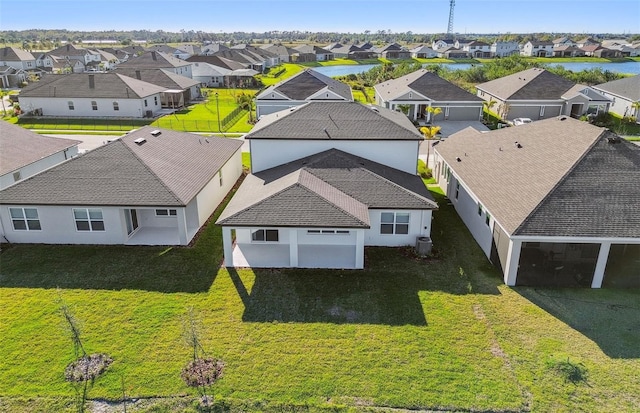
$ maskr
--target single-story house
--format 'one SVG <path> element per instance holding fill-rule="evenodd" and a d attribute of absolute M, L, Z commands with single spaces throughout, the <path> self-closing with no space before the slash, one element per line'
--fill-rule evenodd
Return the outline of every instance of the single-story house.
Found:
<path fill-rule="evenodd" d="M 194 134 L 154 128 L 146 126 L 98 148 L 85 153 L 0 191 L 0 218 L 6 241 L 13 243 L 83 244 L 166 245 L 187 245 L 235 184 L 242 172 L 241 155 L 242 142 L 234 139 L 211 137 L 207 138 Z"/>
<path fill-rule="evenodd" d="M 464 58 L 468 58 L 469 57 L 469 53 L 467 51 L 453 47 L 447 47 L 449 48 L 442 49 L 438 49 L 438 57 L 452 59 Z"/>
<path fill-rule="evenodd" d="M 507 120 L 524 117 L 536 120 L 556 117 L 562 115 L 577 117 L 587 114 L 606 112 L 610 103 L 610 99 L 588 86 L 577 84 L 565 78 L 540 68 L 531 68 L 511 75 L 480 84 L 476 86 L 478 96 L 486 101 L 496 101 L 491 110 L 499 114 L 502 119 Z"/>
<path fill-rule="evenodd" d="M 252 174 L 330 149 L 337 149 L 412 174 L 416 174 L 419 146 L 423 138 L 416 128 L 404 114 L 384 108 L 350 101 L 325 102 L 321 101 L 312 101 L 301 106 L 262 116 L 245 139 L 249 142 Z"/>
<path fill-rule="evenodd" d="M 296 62 L 324 61 L 334 60 L 334 54 L 330 51 L 317 46 L 305 45 L 301 45 L 296 47 L 292 48 L 292 52 L 290 56 L 291 61 Z"/>
<path fill-rule="evenodd" d="M 193 62 L 192 67 L 193 79 L 197 81 L 201 84 L 207 87 L 222 87 L 224 84 L 224 77 L 233 71 L 227 68 L 204 62 Z"/>
<path fill-rule="evenodd" d="M 0 120 L 0 190 L 30 177 L 77 155 L 80 141 L 68 139 L 50 137 L 38 134 L 16 125 Z"/>
<path fill-rule="evenodd" d="M 392 59 L 411 59 L 411 52 L 405 48 L 396 43 L 390 43 L 381 47 L 373 48 L 373 50 L 379 58 Z"/>
<path fill-rule="evenodd" d="M 167 89 L 163 87 L 136 79 L 117 73 L 78 73 L 62 75 L 48 75 L 22 89 L 19 95 L 20 104 L 23 111 L 39 116 L 88 117 L 94 118 L 101 117 L 133 118 L 154 117 L 161 111 L 161 96 Z"/>
<path fill-rule="evenodd" d="M 535 286 L 640 287 L 640 172 L 640 147 L 607 130 L 566 116 L 562 116 L 524 125 L 481 133 L 470 128 L 453 135 L 435 146 L 435 176 L 440 186 L 489 260 L 503 272 L 505 284 Z"/>
<path fill-rule="evenodd" d="M 623 117 L 635 117 L 637 121 L 640 120 L 640 75 L 634 76 L 616 80 L 593 86 L 593 88 L 601 93 L 612 101 L 609 111 Z"/>
<path fill-rule="evenodd" d="M 137 70 L 146 69 L 167 69 L 178 75 L 190 78 L 193 78 L 191 63 L 187 61 L 176 58 L 172 54 L 168 54 L 156 50 L 152 51 L 146 51 L 139 55 L 130 58 L 126 61 L 119 64 L 117 67 Z"/>
<path fill-rule="evenodd" d="M 434 58 L 438 56 L 437 52 L 430 47 L 424 45 L 420 45 L 416 47 L 411 49 L 410 51 L 413 58 Z"/>
<path fill-rule="evenodd" d="M 166 88 L 166 89 L 161 95 L 162 108 L 180 108 L 190 104 L 193 101 L 201 97 L 200 82 L 195 79 L 176 74 L 172 71 L 168 69 L 146 69 L 124 68 L 117 68 L 115 72 L 140 80 Z"/>
<path fill-rule="evenodd" d="M 348 85 L 324 75 L 312 69 L 306 69 L 291 77 L 269 87 L 257 95 L 256 100 L 256 113 L 258 117 L 279 111 L 302 105 L 310 101 L 320 100 L 323 101 L 353 101 L 353 97 L 351 89 Z"/>
<path fill-rule="evenodd" d="M 247 176 L 240 187 L 216 223 L 222 226 L 225 266 L 325 268 L 362 269 L 364 265 L 364 246 L 396 246 L 415 245 L 419 237 L 430 237 L 432 211 L 438 207 L 418 175 L 398 170 L 337 149 L 328 150 Z"/>
<path fill-rule="evenodd" d="M 441 78 L 436 74 L 425 69 L 422 69 L 398 78 L 374 85 L 376 104 L 394 110 L 400 110 L 404 107 L 408 108 L 407 116 L 414 121 L 430 121 L 431 114 L 426 110 L 430 107 L 439 107 L 443 112 L 433 120 L 470 121 L 478 121 L 482 118 L 483 104 L 482 99 Z"/>

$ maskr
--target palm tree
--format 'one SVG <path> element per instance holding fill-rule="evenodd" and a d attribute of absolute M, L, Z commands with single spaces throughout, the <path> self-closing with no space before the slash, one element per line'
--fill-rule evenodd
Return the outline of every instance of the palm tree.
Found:
<path fill-rule="evenodd" d="M 488 116 L 491 109 L 497 102 L 497 101 L 492 98 L 488 101 L 483 101 L 483 118 L 485 118 L 485 112 L 486 114 L 486 119 L 488 122 Z"/>
<path fill-rule="evenodd" d="M 426 169 L 429 169 L 430 145 L 431 146 L 429 141 L 434 139 L 437 134 L 441 128 L 440 126 L 426 126 L 420 128 L 420 132 L 423 134 L 424 138 L 427 142 L 427 152 L 426 165 Z"/>
<path fill-rule="evenodd" d="M 252 112 L 254 104 L 253 96 L 249 94 L 243 93 L 239 95 L 238 95 L 236 99 L 238 105 L 241 109 L 246 110 L 249 112 L 249 122 L 252 123 L 253 121 L 253 117 Z"/>
<path fill-rule="evenodd" d="M 631 104 L 632 111 L 633 109 L 633 113 L 632 117 L 636 117 L 636 119 L 640 118 L 640 101 L 636 101 Z"/>
<path fill-rule="evenodd" d="M 433 125 L 434 118 L 438 115 L 442 113 L 442 109 L 440 107 L 436 107 L 428 106 L 426 110 L 427 113 L 430 114 L 429 119 L 429 124 L 432 125 Z"/>

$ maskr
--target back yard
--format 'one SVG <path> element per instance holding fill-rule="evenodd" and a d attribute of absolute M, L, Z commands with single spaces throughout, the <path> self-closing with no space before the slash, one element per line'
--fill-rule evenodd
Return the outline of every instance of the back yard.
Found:
<path fill-rule="evenodd" d="M 107 352 L 115 361 L 90 389 L 89 398 L 119 401 L 124 393 L 131 398 L 151 398 L 140 412 L 198 411 L 194 406 L 195 392 L 184 385 L 179 373 L 190 358 L 189 349 L 182 341 L 182 319 L 191 307 L 203 324 L 202 344 L 207 353 L 226 362 L 224 377 L 214 385 L 218 411 L 372 411 L 387 407 L 426 410 L 505 412 L 640 411 L 640 291 L 600 290 L 560 290 L 505 287 L 450 206 L 436 193 L 441 208 L 436 214 L 432 232 L 436 256 L 425 261 L 414 257 L 409 249 L 368 248 L 365 271 L 221 269 L 221 230 L 209 224 L 192 248 L 15 245 L 2 251 L 0 283 L 0 411 L 25 412 L 74 411 L 72 387 L 64 381 L 63 368 L 74 359 L 72 341 L 66 336 L 56 301 L 60 295 L 80 320 L 87 352 Z"/>

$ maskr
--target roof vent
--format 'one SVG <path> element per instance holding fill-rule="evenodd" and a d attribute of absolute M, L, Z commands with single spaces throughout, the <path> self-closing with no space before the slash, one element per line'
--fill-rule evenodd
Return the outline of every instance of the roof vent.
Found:
<path fill-rule="evenodd" d="M 151 135 L 155 137 L 159 136 L 162 132 L 159 130 L 154 130 L 150 132 Z"/>
<path fill-rule="evenodd" d="M 514 143 L 515 147 L 519 149 L 523 147 L 518 141 L 515 141 Z"/>
<path fill-rule="evenodd" d="M 456 161 L 459 162 L 463 161 L 462 160 L 460 157 L 456 157 Z"/>
<path fill-rule="evenodd" d="M 140 146 L 141 145 L 145 143 L 146 141 L 146 139 L 144 138 L 137 138 L 139 139 L 135 139 L 134 142 L 135 143 Z"/>
<path fill-rule="evenodd" d="M 608 136 L 607 138 L 607 142 L 611 144 L 616 144 L 621 142 L 619 137 L 617 136 Z"/>
<path fill-rule="evenodd" d="M 567 119 L 567 117 L 565 116 L 560 116 L 559 119 L 561 121 L 563 121 Z"/>

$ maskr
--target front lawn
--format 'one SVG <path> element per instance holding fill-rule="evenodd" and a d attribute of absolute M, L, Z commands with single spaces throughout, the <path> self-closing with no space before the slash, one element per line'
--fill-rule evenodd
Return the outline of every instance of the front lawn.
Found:
<path fill-rule="evenodd" d="M 639 291 L 599 290 L 566 290 L 505 287 L 441 193 L 433 192 L 440 205 L 433 224 L 434 257 L 424 261 L 413 256 L 410 248 L 367 248 L 365 271 L 221 269 L 221 229 L 209 224 L 192 248 L 16 245 L 2 250 L 0 284 L 0 406 L 16 412 L 72 411 L 73 389 L 63 380 L 63 368 L 73 359 L 72 344 L 64 332 L 56 301 L 61 295 L 81 322 L 87 352 L 107 352 L 115 361 L 95 383 L 88 396 L 118 401 L 122 395 L 122 379 L 128 397 L 163 397 L 191 394 L 178 375 L 190 356 L 181 336 L 182 316 L 193 307 L 204 328 L 201 338 L 206 352 L 226 362 L 224 377 L 214 386 L 221 411 L 367 411 L 383 408 L 477 411 L 590 412 L 633 411 L 640 409 L 640 307 Z M 580 380 L 572 382 L 560 367 L 568 365 L 583 368 Z M 171 404 L 174 408 L 151 408 L 145 411 L 182 411 L 177 401 L 163 400 L 157 406 Z"/>

